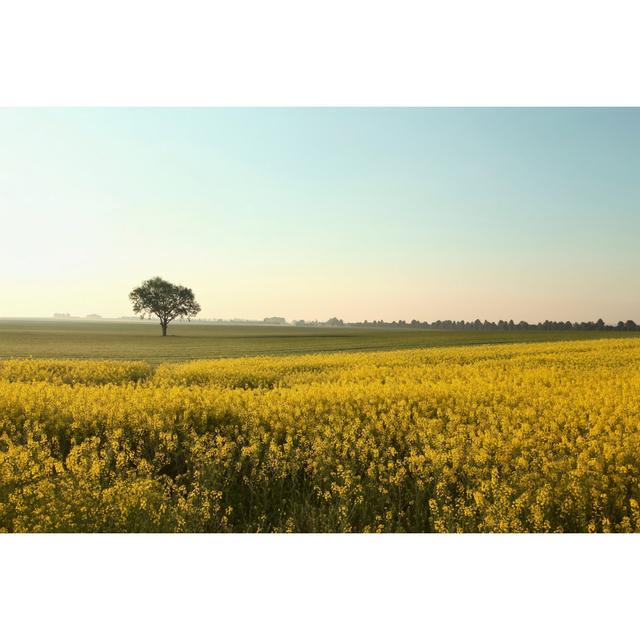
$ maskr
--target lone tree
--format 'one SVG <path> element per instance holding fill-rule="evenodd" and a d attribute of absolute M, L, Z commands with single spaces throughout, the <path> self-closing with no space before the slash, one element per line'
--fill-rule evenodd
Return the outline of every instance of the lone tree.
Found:
<path fill-rule="evenodd" d="M 172 284 L 159 277 L 156 277 L 143 282 L 141 286 L 136 288 L 128 296 L 133 304 L 133 310 L 143 318 L 155 316 L 159 319 L 162 329 L 162 335 L 166 336 L 169 323 L 180 316 L 189 319 L 196 316 L 202 308 L 195 300 L 193 292 L 190 288 Z"/>

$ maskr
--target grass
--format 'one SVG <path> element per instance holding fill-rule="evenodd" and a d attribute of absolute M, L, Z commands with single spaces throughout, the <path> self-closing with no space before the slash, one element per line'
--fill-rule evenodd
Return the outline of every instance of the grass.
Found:
<path fill-rule="evenodd" d="M 152 364 L 163 362 L 208 358 L 295 354 L 344 351 L 365 351 L 455 345 L 532 342 L 620 337 L 629 337 L 630 333 L 618 332 L 555 331 L 445 331 L 410 329 L 317 328 L 232 325 L 176 324 L 170 326 L 167 338 L 161 337 L 159 325 L 145 322 L 61 320 L 0 319 L 0 358 L 26 357 L 43 358 L 102 358 L 144 360 Z"/>

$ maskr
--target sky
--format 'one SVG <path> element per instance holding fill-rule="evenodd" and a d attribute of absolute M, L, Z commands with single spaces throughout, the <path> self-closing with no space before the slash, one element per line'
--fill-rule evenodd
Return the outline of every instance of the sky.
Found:
<path fill-rule="evenodd" d="M 0 317 L 47 317 L 55 313 L 132 316 L 128 292 L 155 275 L 193 288 L 204 318 L 260 318 L 372 320 L 500 319 L 640 321 L 640 109 L 433 109 L 429 108 L 207 109 L 0 109 L 0 116 Z"/>

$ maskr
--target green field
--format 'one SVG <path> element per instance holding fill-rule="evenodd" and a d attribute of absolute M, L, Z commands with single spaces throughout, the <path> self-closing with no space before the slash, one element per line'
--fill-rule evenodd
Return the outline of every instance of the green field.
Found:
<path fill-rule="evenodd" d="M 170 335 L 163 339 L 159 326 L 148 322 L 61 320 L 26 320 L 2 319 L 0 323 L 0 358 L 26 357 L 43 358 L 101 358 L 146 360 L 151 363 L 206 358 L 312 353 L 316 352 L 382 350 L 453 345 L 548 341 L 596 338 L 629 337 L 630 333 L 616 332 L 560 331 L 445 331 L 410 329 L 317 328 L 235 325 L 175 324 L 170 327 Z"/>

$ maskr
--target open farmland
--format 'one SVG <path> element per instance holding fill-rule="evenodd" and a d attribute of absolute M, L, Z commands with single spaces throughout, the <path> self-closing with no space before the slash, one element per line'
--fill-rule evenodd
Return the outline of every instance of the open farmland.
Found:
<path fill-rule="evenodd" d="M 640 338 L 529 344 L 472 346 L 375 352 L 228 359 L 162 364 L 91 360 L 7 360 L 0 363 L 0 529 L 7 531 L 414 531 L 453 532 L 640 531 Z"/>
<path fill-rule="evenodd" d="M 180 361 L 207 358 L 226 358 L 263 355 L 281 355 L 341 351 L 372 351 L 473 344 L 579 340 L 591 338 L 629 337 L 627 332 L 577 331 L 445 331 L 412 329 L 344 328 L 243 325 L 223 325 L 175 323 L 169 327 L 169 337 L 161 338 L 159 324 L 144 322 L 62 320 L 5 320 L 0 320 L 0 358 L 32 357 L 37 358 L 77 358 L 142 360 L 154 364 L 167 361 Z"/>

